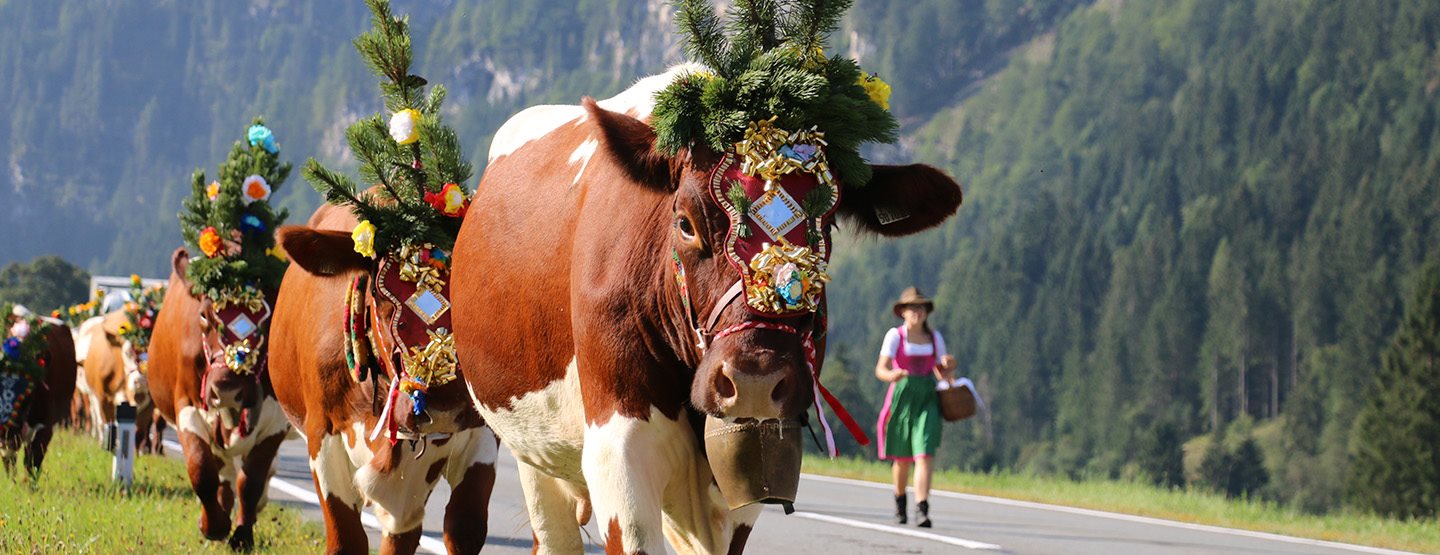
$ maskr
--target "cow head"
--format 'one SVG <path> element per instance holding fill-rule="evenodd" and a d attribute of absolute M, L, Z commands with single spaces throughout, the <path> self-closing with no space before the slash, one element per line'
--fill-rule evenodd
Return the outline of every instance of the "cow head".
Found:
<path fill-rule="evenodd" d="M 305 271 L 318 276 L 349 276 L 344 327 L 347 364 L 358 382 L 373 376 L 379 389 L 388 381 L 395 394 L 389 411 L 397 429 L 412 433 L 451 433 L 474 425 L 477 418 L 459 376 L 450 321 L 448 252 L 429 246 L 406 246 L 394 255 L 373 259 L 356 253 L 351 233 L 284 225 L 279 232 L 279 240 L 292 260 Z"/>
<path fill-rule="evenodd" d="M 268 325 L 274 301 L 273 295 L 252 287 L 247 287 L 223 298 L 200 297 L 199 311 L 197 315 L 205 361 L 200 393 L 206 406 L 222 410 L 221 415 L 228 418 L 238 415 L 240 410 L 258 407 L 263 395 L 260 375 L 265 371 Z M 189 257 L 184 249 L 177 249 L 172 261 L 173 269 L 188 291 L 192 290 L 189 282 L 184 279 Z"/>
<path fill-rule="evenodd" d="M 873 166 L 873 180 L 862 188 L 846 188 L 840 183 L 824 183 L 813 174 L 795 172 L 767 183 L 738 171 L 746 162 L 743 153 L 719 154 L 697 144 L 670 156 L 655 147 L 655 134 L 646 122 L 601 108 L 591 99 L 582 102 L 602 130 L 604 147 L 634 183 L 672 196 L 672 208 L 663 243 L 653 247 L 671 255 L 681 307 L 668 317 L 676 328 L 694 330 L 682 356 L 697 370 L 691 388 L 691 404 L 699 410 L 716 417 L 768 419 L 798 417 L 812 401 L 812 372 L 817 372 L 823 353 L 826 268 L 836 216 L 882 236 L 902 236 L 933 227 L 955 212 L 962 200 L 959 184 L 939 170 L 925 165 Z M 811 160 L 821 142 L 803 147 L 790 136 L 794 160 Z"/>

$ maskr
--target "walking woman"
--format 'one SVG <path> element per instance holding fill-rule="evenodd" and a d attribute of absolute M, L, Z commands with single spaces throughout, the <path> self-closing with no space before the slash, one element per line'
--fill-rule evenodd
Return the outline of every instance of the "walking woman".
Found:
<path fill-rule="evenodd" d="M 893 477 L 897 524 L 908 523 L 906 488 L 913 462 L 915 469 L 915 492 L 918 527 L 931 527 L 928 501 L 932 472 L 932 462 L 940 443 L 943 421 L 936 393 L 936 370 L 948 380 L 953 379 L 956 360 L 946 352 L 943 338 L 929 326 L 927 318 L 934 308 L 934 303 L 914 286 L 903 291 L 892 311 L 904 322 L 886 333 L 875 370 L 875 377 L 890 384 L 877 423 L 879 458 L 893 461 Z"/>

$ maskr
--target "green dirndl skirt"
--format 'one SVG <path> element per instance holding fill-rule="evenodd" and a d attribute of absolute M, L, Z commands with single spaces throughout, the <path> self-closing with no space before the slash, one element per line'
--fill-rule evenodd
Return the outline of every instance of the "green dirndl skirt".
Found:
<path fill-rule="evenodd" d="M 880 458 L 888 460 L 909 460 L 919 457 L 933 457 L 937 452 L 941 437 L 943 421 L 935 389 L 937 381 L 932 375 L 910 375 L 890 384 L 877 424 L 878 447 Z"/>

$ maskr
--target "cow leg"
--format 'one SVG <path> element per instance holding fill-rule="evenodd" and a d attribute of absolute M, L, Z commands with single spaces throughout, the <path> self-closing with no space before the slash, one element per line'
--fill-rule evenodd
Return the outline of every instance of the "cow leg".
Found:
<path fill-rule="evenodd" d="M 411 554 L 417 549 L 424 516 L 425 504 L 452 451 L 447 448 L 428 448 L 417 458 L 408 440 L 391 445 L 384 438 L 368 445 L 377 447 L 372 458 L 361 467 L 355 476 L 356 483 L 368 499 L 382 530 L 381 553 Z"/>
<path fill-rule="evenodd" d="M 248 550 L 254 547 L 253 530 L 259 512 L 267 501 L 268 482 L 275 472 L 273 463 L 279 447 L 288 433 L 282 432 L 260 440 L 243 458 L 243 466 L 236 483 L 239 491 L 239 507 L 238 522 L 229 542 L 230 548 L 238 550 Z"/>
<path fill-rule="evenodd" d="M 580 526 L 577 520 L 577 496 L 567 490 L 566 483 L 537 469 L 521 460 L 518 465 L 518 475 L 526 503 L 528 515 L 535 541 L 534 550 L 535 554 L 568 553 L 582 553 L 584 549 Z"/>
<path fill-rule="evenodd" d="M 147 399 L 147 401 L 139 406 L 137 410 L 135 425 L 136 432 L 135 437 L 135 452 L 149 454 L 154 452 L 154 444 L 150 432 L 152 424 L 155 419 L 155 412 L 153 402 Z"/>
<path fill-rule="evenodd" d="M 361 496 L 353 481 L 354 469 L 346 449 L 344 436 L 337 434 L 327 434 L 312 426 L 306 435 L 310 457 L 309 463 L 321 505 L 326 531 L 326 553 L 369 553 L 368 536 L 362 526 L 361 515 Z"/>
<path fill-rule="evenodd" d="M 202 514 L 199 521 L 199 528 L 206 539 L 217 541 L 226 539 L 229 535 L 231 523 L 229 513 L 221 506 L 219 493 L 221 482 L 219 474 L 221 464 L 217 457 L 211 452 L 209 444 L 200 436 L 182 426 L 178 433 L 192 487 L 202 505 Z M 183 411 L 193 411 L 193 408 L 187 407 Z"/>
<path fill-rule="evenodd" d="M 446 548 L 452 554 L 478 554 L 483 547 L 488 533 L 488 506 L 496 479 L 495 463 L 498 455 L 498 441 L 488 426 L 476 430 L 462 433 L 471 437 L 469 445 L 452 443 L 455 452 L 446 468 L 446 480 L 451 486 L 451 494 L 445 510 L 443 531 Z M 470 456 L 462 456 L 461 449 L 469 451 Z"/>
<path fill-rule="evenodd" d="M 700 453 L 697 446 L 688 459 L 678 464 L 664 495 L 664 534 L 677 553 L 742 553 L 745 541 L 764 507 L 757 503 L 731 512 L 716 485 L 707 460 Z"/>
<path fill-rule="evenodd" d="M 613 414 L 603 425 L 589 425 L 585 431 L 582 470 L 590 490 L 590 497 L 607 553 L 618 554 L 646 553 L 655 554 L 666 553 L 661 510 L 665 491 L 674 474 L 682 468 L 683 461 L 698 451 L 697 443 L 686 424 L 668 419 L 657 409 L 653 409 L 647 421 Z"/>
<path fill-rule="evenodd" d="M 410 530 L 397 532 L 387 529 L 382 531 L 380 551 L 381 555 L 412 555 L 417 551 L 422 531 L 421 526 L 417 525 Z M 388 511 L 381 505 L 377 503 L 371 507 L 376 517 L 382 524 L 382 528 L 387 528 L 384 523 L 397 521 L 397 516 Z M 428 490 L 423 497 L 428 498 Z"/>
<path fill-rule="evenodd" d="M 45 424 L 39 424 L 32 430 L 32 436 L 26 444 L 25 465 L 33 481 L 38 480 L 44 459 L 53 436 L 53 427 Z"/>

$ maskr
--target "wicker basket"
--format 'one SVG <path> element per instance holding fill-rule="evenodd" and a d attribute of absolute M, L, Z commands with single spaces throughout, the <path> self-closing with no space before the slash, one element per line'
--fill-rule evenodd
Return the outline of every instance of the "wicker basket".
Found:
<path fill-rule="evenodd" d="M 967 385 L 952 385 L 942 390 L 938 386 L 945 383 L 943 377 L 939 377 L 936 391 L 943 418 L 947 422 L 953 422 L 966 419 L 975 415 L 977 411 L 977 399 L 974 391 Z"/>

